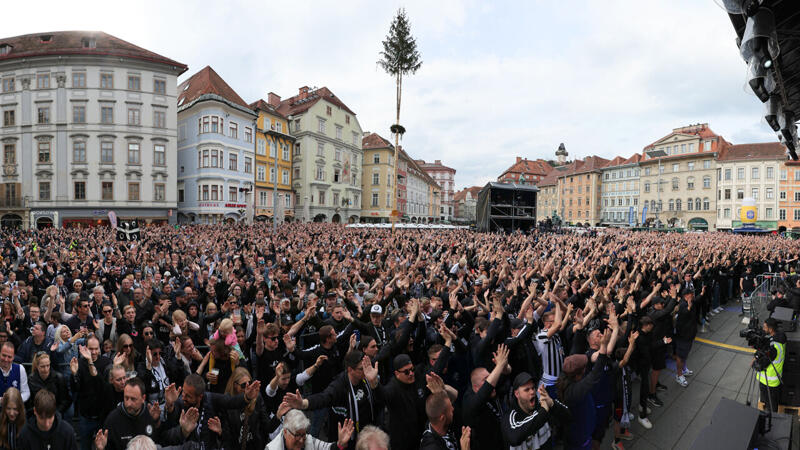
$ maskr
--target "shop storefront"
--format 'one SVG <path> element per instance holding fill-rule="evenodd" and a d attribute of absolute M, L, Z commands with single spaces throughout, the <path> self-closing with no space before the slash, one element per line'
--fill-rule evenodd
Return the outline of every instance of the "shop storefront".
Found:
<path fill-rule="evenodd" d="M 49 227 L 78 228 L 89 228 L 101 226 L 110 226 L 108 215 L 109 211 L 114 211 L 119 220 L 132 219 L 138 219 L 141 226 L 157 226 L 175 223 L 176 217 L 174 210 L 165 208 L 155 209 L 121 208 L 105 209 L 72 208 L 74 209 L 44 210 L 35 210 L 30 213 L 30 227 L 40 229 Z"/>

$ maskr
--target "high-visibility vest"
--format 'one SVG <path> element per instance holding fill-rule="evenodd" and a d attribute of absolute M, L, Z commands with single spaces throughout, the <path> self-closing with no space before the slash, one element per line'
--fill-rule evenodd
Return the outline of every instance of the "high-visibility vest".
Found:
<path fill-rule="evenodd" d="M 785 344 L 783 344 L 773 341 L 772 344 L 777 350 L 777 356 L 765 370 L 757 373 L 757 378 L 760 383 L 772 387 L 776 387 L 780 385 L 780 375 L 781 377 L 785 358 Z"/>

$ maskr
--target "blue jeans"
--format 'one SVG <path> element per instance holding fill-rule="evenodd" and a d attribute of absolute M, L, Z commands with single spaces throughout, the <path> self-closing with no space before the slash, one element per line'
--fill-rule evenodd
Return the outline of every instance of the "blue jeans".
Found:
<path fill-rule="evenodd" d="M 91 450 L 94 443 L 94 438 L 101 425 L 99 420 L 86 418 L 80 415 L 78 425 L 78 435 L 80 442 L 80 446 L 81 450 Z"/>
<path fill-rule="evenodd" d="M 321 430 L 323 426 L 328 413 L 328 408 L 320 408 L 312 412 L 311 425 L 307 433 L 315 437 L 319 438 Z"/>

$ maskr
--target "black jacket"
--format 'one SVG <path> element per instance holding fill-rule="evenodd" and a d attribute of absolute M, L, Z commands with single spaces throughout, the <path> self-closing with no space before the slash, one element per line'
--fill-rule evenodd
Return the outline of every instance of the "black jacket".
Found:
<path fill-rule="evenodd" d="M 108 430 L 108 440 L 106 449 L 111 450 L 124 450 L 127 446 L 130 440 L 139 435 L 146 435 L 155 441 L 163 443 L 167 443 L 160 439 L 158 423 L 152 417 L 149 412 L 146 403 L 137 416 L 132 415 L 125 409 L 123 404 L 119 404 L 106 418 L 104 422 L 103 429 Z M 181 440 L 168 442 L 171 443 L 180 443 Z"/>
<path fill-rule="evenodd" d="M 17 448 L 21 450 L 78 450 L 77 441 L 73 428 L 56 413 L 52 427 L 49 431 L 42 431 L 38 427 L 35 419 L 26 422 L 25 426 L 19 436 Z"/>
<path fill-rule="evenodd" d="M 66 382 L 63 376 L 59 373 L 51 369 L 50 373 L 47 380 L 42 380 L 38 372 L 34 370 L 28 380 L 28 384 L 30 389 L 30 404 L 29 408 L 32 415 L 32 404 L 34 399 L 39 390 L 46 389 L 55 395 L 57 404 L 57 410 L 63 414 L 70 407 L 72 400 L 67 388 Z"/>
<path fill-rule="evenodd" d="M 183 363 L 178 361 L 173 355 L 162 352 L 161 359 L 161 363 L 164 368 L 168 381 L 167 386 L 172 383 L 178 386 L 182 386 L 184 380 L 187 375 L 185 367 Z M 156 401 L 163 402 L 163 392 L 157 379 L 152 370 L 148 370 L 146 366 L 146 362 L 143 362 L 138 365 L 137 370 L 138 375 L 145 384 L 147 397 L 149 401 Z"/>
<path fill-rule="evenodd" d="M 559 425 L 566 425 L 570 419 L 569 409 L 562 403 L 554 398 L 554 403 L 548 412 L 538 404 L 532 413 L 528 414 L 520 408 L 517 401 L 513 401 L 513 408 L 505 414 L 502 423 L 503 437 L 512 450 L 534 450 L 540 447 L 552 437 L 548 421 L 554 417 Z"/>
<path fill-rule="evenodd" d="M 447 435 L 441 436 L 431 428 L 430 423 L 423 432 L 419 445 L 419 450 L 461 450 L 459 437 L 455 435 L 452 431 L 448 431 Z"/>
<path fill-rule="evenodd" d="M 216 448 L 222 448 L 222 437 L 210 430 L 208 426 L 208 420 L 213 417 L 223 419 L 229 410 L 243 410 L 247 404 L 243 395 L 233 396 L 209 392 L 205 392 L 200 407 L 200 419 L 196 430 L 187 437 L 186 441 L 200 442 L 204 443 L 207 449 Z M 175 404 L 172 412 L 167 414 L 167 422 L 161 426 L 166 428 L 162 435 L 162 439 L 170 443 L 184 441 L 179 422 L 181 410 L 188 409 L 180 398 Z"/>
<path fill-rule="evenodd" d="M 248 450 L 263 450 L 269 441 L 266 438 L 271 431 L 269 413 L 261 396 L 259 396 L 255 407 L 251 415 L 246 418 L 247 423 L 246 438 L 244 427 L 245 420 L 244 409 L 232 410 L 227 410 L 223 437 L 225 444 L 224 448 L 229 449 L 242 449 L 242 439 L 245 438 L 247 443 L 245 448 Z"/>
<path fill-rule="evenodd" d="M 384 406 L 383 401 L 383 389 L 379 382 L 375 389 L 371 389 L 368 383 L 363 380 L 355 386 L 352 386 L 346 372 L 342 372 L 321 393 L 311 395 L 307 398 L 309 410 L 329 408 L 328 436 L 337 436 L 337 424 L 347 418 L 351 418 L 358 429 L 362 429 L 366 426 L 378 424 L 378 417 Z M 358 416 L 356 416 L 356 407 L 358 407 Z M 353 439 L 357 438 L 354 432 Z"/>
<path fill-rule="evenodd" d="M 383 393 L 389 416 L 388 432 L 391 440 L 391 448 L 397 450 L 416 449 L 419 443 L 422 431 L 426 423 L 425 400 L 428 392 L 424 383 L 425 378 L 423 374 L 422 383 L 418 377 L 413 384 L 406 384 L 399 382 L 395 376 L 384 386 Z"/>
<path fill-rule="evenodd" d="M 502 409 L 500 400 L 501 396 L 499 392 L 500 383 L 497 390 L 486 380 L 476 394 L 470 385 L 464 394 L 463 401 L 463 423 L 471 427 L 471 448 L 490 448 L 502 440 L 501 423 Z M 493 390 L 497 392 L 495 398 L 491 398 Z"/>

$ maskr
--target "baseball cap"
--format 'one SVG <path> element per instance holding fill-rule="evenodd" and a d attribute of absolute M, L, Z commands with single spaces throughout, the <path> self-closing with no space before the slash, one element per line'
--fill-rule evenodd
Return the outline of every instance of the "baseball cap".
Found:
<path fill-rule="evenodd" d="M 523 322 L 521 319 L 517 318 L 514 318 L 510 320 L 510 327 L 513 329 L 517 329 L 522 328 L 523 324 Z"/>
<path fill-rule="evenodd" d="M 393 366 L 395 370 L 398 370 L 403 367 L 407 365 L 412 363 L 411 359 L 410 358 L 407 354 L 399 354 L 394 358 L 393 362 Z"/>
<path fill-rule="evenodd" d="M 376 304 L 373 304 L 370 310 L 370 314 L 382 314 L 383 312 L 382 308 L 380 305 Z"/>
<path fill-rule="evenodd" d="M 357 289 L 367 289 L 368 287 L 368 285 L 366 283 L 362 282 L 357 284 Z"/>
<path fill-rule="evenodd" d="M 529 382 L 533 381 L 533 377 L 529 373 L 525 372 L 521 372 L 514 378 L 513 385 L 513 390 L 516 390 L 524 385 Z"/>
<path fill-rule="evenodd" d="M 583 373 L 588 362 L 588 357 L 584 354 L 576 354 L 568 357 L 564 360 L 563 369 L 566 375 L 573 377 L 579 374 Z"/>

